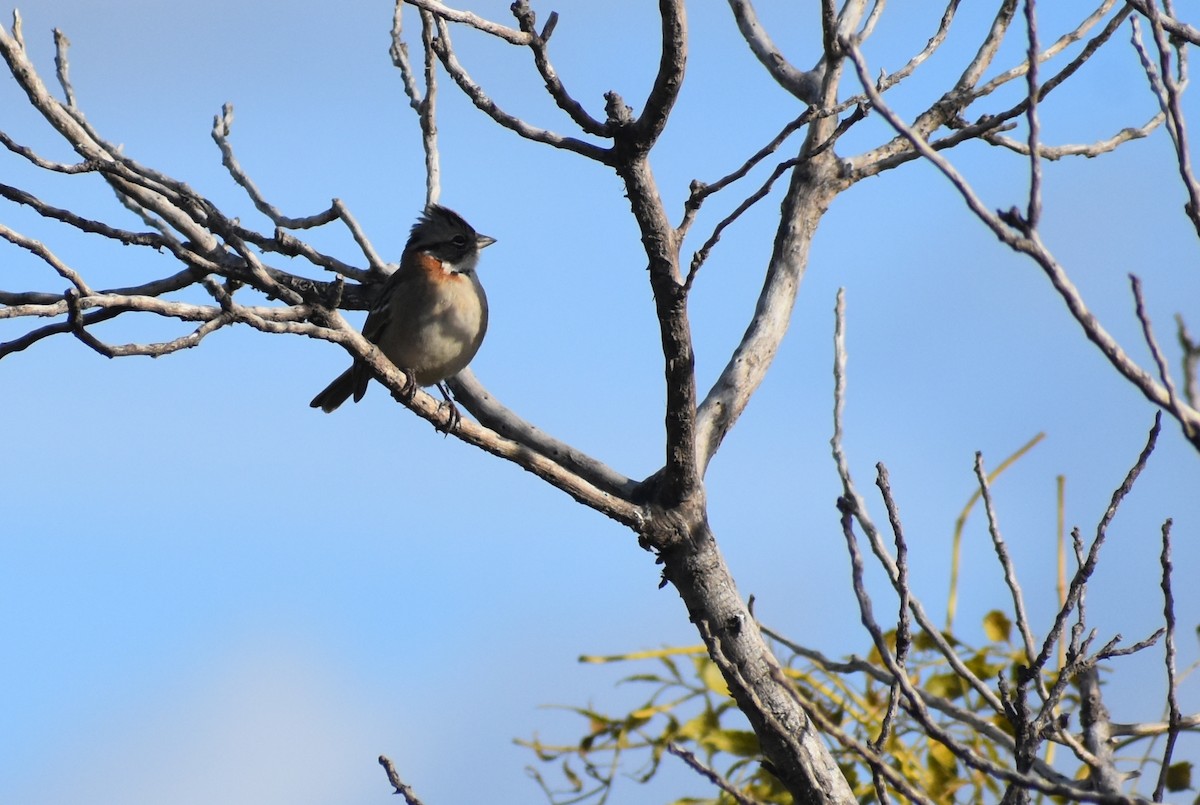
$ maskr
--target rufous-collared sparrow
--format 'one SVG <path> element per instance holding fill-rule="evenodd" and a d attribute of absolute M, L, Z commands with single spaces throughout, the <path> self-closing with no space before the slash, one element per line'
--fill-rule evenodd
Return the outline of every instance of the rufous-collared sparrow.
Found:
<path fill-rule="evenodd" d="M 439 205 L 429 205 L 413 227 L 398 267 L 385 281 L 363 327 L 363 334 L 415 383 L 421 386 L 439 385 L 466 367 L 476 354 L 487 330 L 489 305 L 475 269 L 482 249 L 495 242 L 494 238 L 477 233 L 459 214 Z M 363 398 L 372 375 L 369 365 L 359 359 L 313 399 L 309 406 L 331 413 L 352 395 L 355 403 Z"/>

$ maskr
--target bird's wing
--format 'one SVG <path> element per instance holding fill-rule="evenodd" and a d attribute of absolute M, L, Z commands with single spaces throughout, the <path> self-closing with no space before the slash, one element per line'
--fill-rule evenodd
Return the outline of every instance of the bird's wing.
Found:
<path fill-rule="evenodd" d="M 392 301 L 395 293 L 404 293 L 404 285 L 408 284 L 411 273 L 398 269 L 387 278 L 383 284 L 368 315 L 363 327 L 363 336 L 373 343 L 378 344 L 382 334 L 390 324 Z"/>

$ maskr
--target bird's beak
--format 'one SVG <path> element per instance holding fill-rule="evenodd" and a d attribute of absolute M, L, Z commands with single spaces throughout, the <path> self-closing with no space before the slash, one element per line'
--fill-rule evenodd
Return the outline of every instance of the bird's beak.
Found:
<path fill-rule="evenodd" d="M 496 239 L 487 235 L 477 234 L 477 248 L 481 250 L 486 247 L 496 243 Z"/>

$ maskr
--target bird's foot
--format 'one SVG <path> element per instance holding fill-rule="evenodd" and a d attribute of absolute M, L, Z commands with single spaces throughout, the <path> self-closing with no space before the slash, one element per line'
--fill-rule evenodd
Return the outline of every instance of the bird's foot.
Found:
<path fill-rule="evenodd" d="M 448 415 L 444 426 L 435 424 L 435 430 L 441 431 L 446 435 L 458 428 L 461 422 L 461 415 L 453 400 L 449 390 L 444 382 L 439 382 L 436 385 L 444 400 L 444 405 L 448 406 Z"/>
<path fill-rule="evenodd" d="M 409 369 L 400 369 L 405 377 L 405 383 L 401 390 L 392 393 L 392 397 L 397 401 L 403 403 L 411 402 L 418 387 L 415 378 L 414 372 Z"/>

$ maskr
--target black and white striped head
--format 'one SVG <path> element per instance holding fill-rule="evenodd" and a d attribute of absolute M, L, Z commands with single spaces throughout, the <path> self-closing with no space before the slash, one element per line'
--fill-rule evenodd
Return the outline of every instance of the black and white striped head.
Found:
<path fill-rule="evenodd" d="M 405 250 L 406 254 L 417 252 L 427 253 L 439 260 L 449 270 L 458 273 L 468 273 L 473 271 L 478 261 L 480 250 L 496 242 L 494 238 L 477 233 L 458 213 L 439 205 L 429 205 L 412 228 Z"/>

